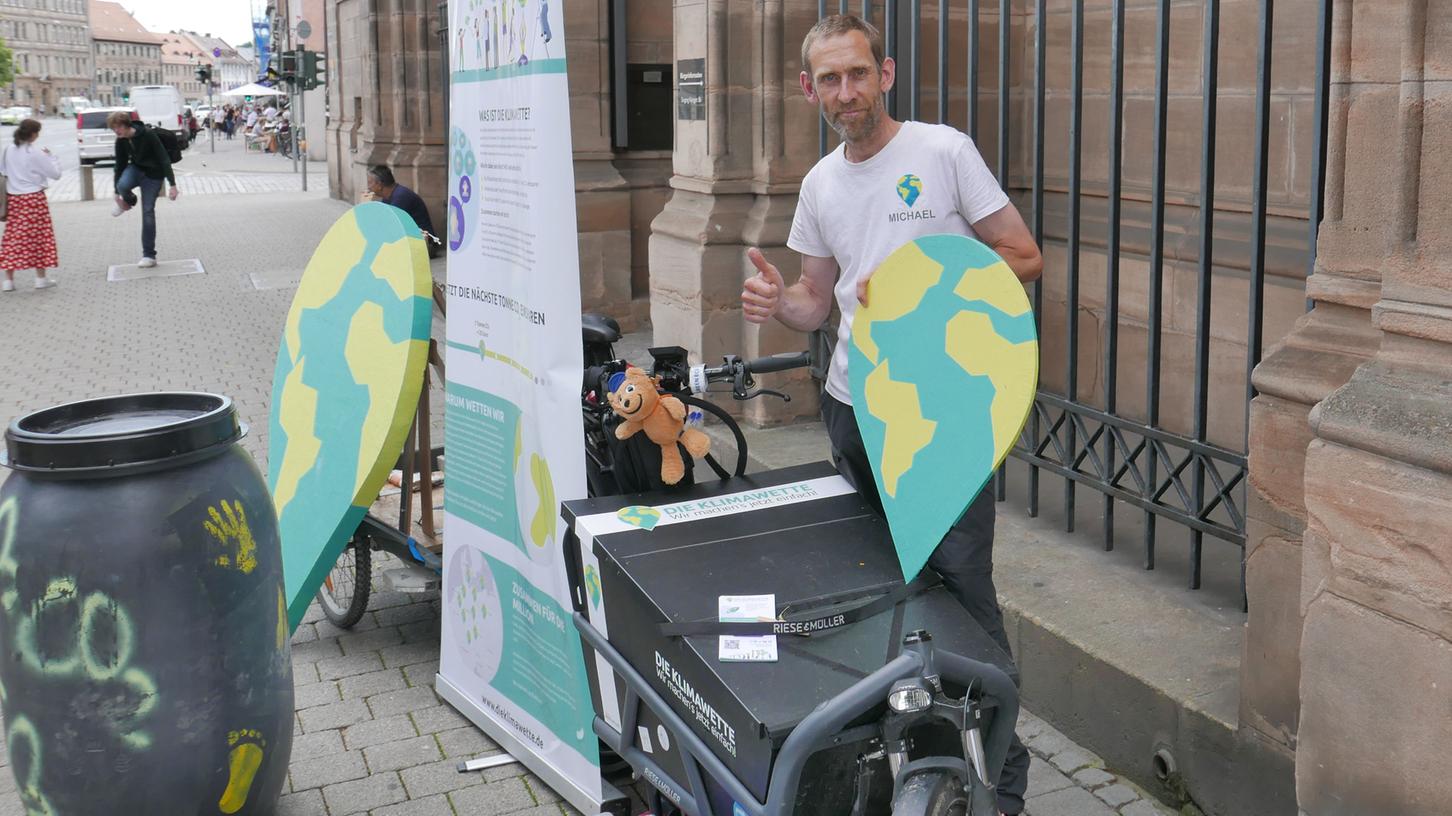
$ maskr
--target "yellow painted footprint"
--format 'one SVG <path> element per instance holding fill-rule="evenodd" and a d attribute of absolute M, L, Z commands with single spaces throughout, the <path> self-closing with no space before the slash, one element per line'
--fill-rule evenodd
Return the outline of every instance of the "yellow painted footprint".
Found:
<path fill-rule="evenodd" d="M 218 803 L 219 810 L 226 815 L 238 812 L 245 804 L 255 777 L 262 763 L 266 743 L 259 731 L 253 730 L 231 731 L 228 736 L 228 744 L 233 747 L 229 754 L 229 779 L 228 784 Z"/>

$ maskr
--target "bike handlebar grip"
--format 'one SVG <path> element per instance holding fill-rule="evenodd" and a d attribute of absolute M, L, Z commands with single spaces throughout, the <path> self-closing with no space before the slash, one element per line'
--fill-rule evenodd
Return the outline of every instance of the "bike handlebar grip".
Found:
<path fill-rule="evenodd" d="M 811 362 L 810 352 L 805 351 L 793 353 L 783 353 L 761 358 L 747 362 L 744 367 L 753 374 L 771 373 L 809 366 Z"/>

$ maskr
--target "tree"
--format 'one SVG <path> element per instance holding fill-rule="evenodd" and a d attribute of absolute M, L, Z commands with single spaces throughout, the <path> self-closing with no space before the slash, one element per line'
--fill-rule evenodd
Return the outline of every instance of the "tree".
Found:
<path fill-rule="evenodd" d="M 3 38 L 0 38 L 0 85 L 7 85 L 12 82 L 14 75 L 13 65 L 14 59 L 12 50 L 6 44 Z"/>

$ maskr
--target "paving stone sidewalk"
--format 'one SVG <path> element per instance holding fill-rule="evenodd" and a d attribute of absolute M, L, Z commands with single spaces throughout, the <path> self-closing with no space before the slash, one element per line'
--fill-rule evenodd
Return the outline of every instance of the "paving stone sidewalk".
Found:
<path fill-rule="evenodd" d="M 197 258 L 207 271 L 203 274 L 107 282 L 108 265 L 134 262 L 139 252 L 139 218 L 110 218 L 107 202 L 58 203 L 53 207 L 62 263 L 55 288 L 35 292 L 26 273 L 17 276 L 17 292 L 0 294 L 0 320 L 7 365 L 0 369 L 0 421 L 55 403 L 103 394 L 170 388 L 219 391 L 233 397 L 251 432 L 243 443 L 264 468 L 270 391 L 278 338 L 297 281 L 320 237 L 347 206 L 320 193 L 188 197 L 159 205 L 161 259 Z M 379 592 L 359 625 L 345 633 L 325 621 L 315 605 L 294 637 L 296 735 L 289 777 L 277 812 L 286 816 L 461 816 L 479 814 L 574 814 L 552 791 L 517 764 L 466 775 L 454 770 L 459 760 L 500 750 L 431 690 L 439 655 L 439 602 L 437 594 L 407 595 Z M 1102 762 L 1032 715 L 1025 714 L 1020 730 L 1033 754 L 1027 812 L 1032 816 L 1153 816 L 1171 813 L 1104 769 Z M 0 816 L 23 813 L 8 767 L 0 771 Z M 9 766 L 8 754 L 0 749 L 0 765 Z"/>
<path fill-rule="evenodd" d="M 174 173 L 184 197 L 194 196 L 302 192 L 302 178 L 291 159 L 280 155 L 246 151 L 240 138 L 229 142 L 224 139 L 217 141 L 215 153 L 204 140 L 183 151 L 183 161 L 174 166 Z M 54 203 L 80 201 L 80 171 L 72 158 L 61 178 L 48 189 L 48 199 Z M 308 186 L 310 191 L 326 191 L 328 183 L 327 163 L 314 161 L 308 164 Z M 93 167 L 93 181 L 96 197 L 106 199 L 114 170 L 108 163 Z"/>

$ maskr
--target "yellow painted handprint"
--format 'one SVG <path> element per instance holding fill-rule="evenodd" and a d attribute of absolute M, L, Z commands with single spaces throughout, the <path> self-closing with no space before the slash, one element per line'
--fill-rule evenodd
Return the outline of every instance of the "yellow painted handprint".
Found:
<path fill-rule="evenodd" d="M 206 531 L 222 545 L 224 552 L 216 558 L 215 564 L 225 567 L 233 567 L 244 573 L 251 573 L 257 567 L 257 548 L 246 519 L 245 513 L 240 500 L 229 503 L 223 499 L 220 503 L 221 511 L 214 507 L 207 508 L 211 519 L 203 523 Z"/>

